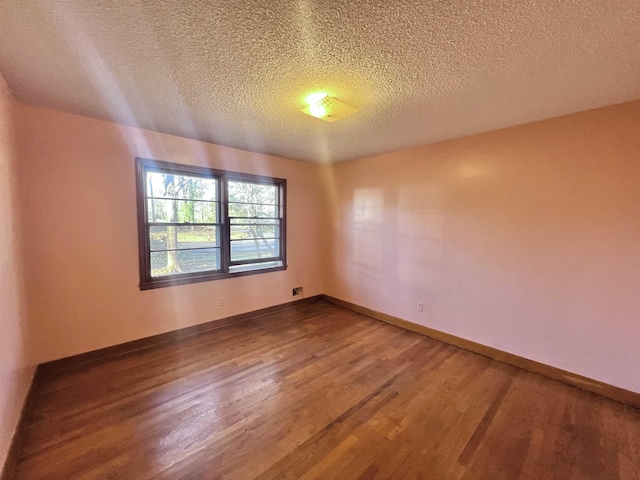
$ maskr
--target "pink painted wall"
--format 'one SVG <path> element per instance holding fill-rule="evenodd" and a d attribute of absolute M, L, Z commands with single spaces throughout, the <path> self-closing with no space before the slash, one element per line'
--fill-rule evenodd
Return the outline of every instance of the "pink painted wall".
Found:
<path fill-rule="evenodd" d="M 37 346 L 34 360 L 42 362 L 294 300 L 291 295 L 292 287 L 303 286 L 306 297 L 323 292 L 321 265 L 326 243 L 323 239 L 324 225 L 316 220 L 324 215 L 322 186 L 317 180 L 318 166 L 204 143 L 39 108 L 19 105 L 16 116 L 20 162 L 21 211 L 26 259 L 28 314 Z M 139 291 L 137 227 L 135 204 L 134 160 L 136 156 L 284 178 L 288 179 L 288 269 L 284 271 L 145 291 Z M 225 298 L 225 307 L 218 306 L 221 298 Z"/>
<path fill-rule="evenodd" d="M 0 257 L 0 471 L 4 463 L 35 368 L 29 360 L 27 353 L 28 343 L 28 331 L 24 306 L 20 252 L 19 218 L 16 206 L 17 194 L 15 134 L 13 126 L 13 114 L 16 104 L 4 79 L 0 73 Z"/>
<path fill-rule="evenodd" d="M 637 392 L 640 387 L 640 102 L 634 102 L 508 129 L 336 165 L 326 176 L 334 231 L 332 263 L 325 274 L 326 294 L 512 353 Z M 418 312 L 415 303 L 424 302 L 424 312 Z"/>
<path fill-rule="evenodd" d="M 2 223 L 0 258 L 2 265 L 2 355 L 0 448 L 7 447 L 34 364 L 293 300 L 290 288 L 303 285 L 307 296 L 324 293 L 640 393 L 640 348 L 640 162 L 640 102 L 636 102 L 371 158 L 325 167 L 227 148 L 15 103 L 5 95 L 0 106 L 0 177 L 9 186 L 0 196 L 0 209 L 8 220 Z M 288 271 L 141 292 L 138 288 L 137 237 L 134 170 L 136 156 L 288 178 Z M 424 301 L 424 312 L 416 312 L 417 301 Z"/>

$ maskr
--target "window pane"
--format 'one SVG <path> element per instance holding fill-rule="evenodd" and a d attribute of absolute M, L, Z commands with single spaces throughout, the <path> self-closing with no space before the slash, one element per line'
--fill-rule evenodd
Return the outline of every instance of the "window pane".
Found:
<path fill-rule="evenodd" d="M 260 238 L 274 238 L 279 237 L 279 226 L 274 225 L 254 224 L 248 224 L 244 225 L 231 225 L 231 239 L 234 240 Z"/>
<path fill-rule="evenodd" d="M 280 223 L 278 219 L 264 218 L 256 218 L 258 219 L 250 218 L 231 218 L 230 223 L 233 225 L 257 224 L 260 225 L 279 225 Z"/>
<path fill-rule="evenodd" d="M 286 181 L 267 177 L 246 175 L 192 166 L 136 158 L 136 188 L 139 203 L 145 206 L 139 210 L 139 230 L 141 289 L 226 278 L 229 273 L 284 267 L 284 196 Z"/>
<path fill-rule="evenodd" d="M 281 267 L 283 264 L 283 262 L 279 260 L 273 261 L 263 261 L 259 263 L 256 260 L 256 263 L 251 263 L 235 265 L 230 266 L 230 272 L 233 273 L 266 269 L 277 267 Z"/>
<path fill-rule="evenodd" d="M 204 223 L 214 223 L 218 221 L 217 210 L 218 212 L 218 203 L 196 202 L 191 202 L 194 206 L 193 215 L 194 213 L 194 221 Z"/>
<path fill-rule="evenodd" d="M 278 257 L 280 256 L 279 247 L 280 243 L 278 239 L 273 239 L 265 240 L 261 239 L 259 240 L 235 240 L 231 241 L 231 261 L 239 261 L 255 259 Z"/>
<path fill-rule="evenodd" d="M 151 250 L 184 249 L 194 248 L 219 247 L 218 238 L 218 227 L 214 226 L 152 226 L 150 229 L 150 242 Z"/>
<path fill-rule="evenodd" d="M 151 252 L 151 276 L 156 277 L 184 273 L 189 273 L 216 270 L 220 270 L 220 248 L 213 248 L 215 249 L 167 251 Z"/>
<path fill-rule="evenodd" d="M 269 205 L 246 203 L 229 203 L 229 215 L 232 217 L 242 217 L 253 218 L 257 217 L 268 218 L 278 218 L 279 210 L 278 205 Z"/>
<path fill-rule="evenodd" d="M 148 199 L 148 218 L 150 222 L 169 222 L 192 223 L 217 223 L 218 219 L 217 214 L 218 206 L 217 202 L 190 201 L 180 200 L 168 200 Z"/>
<path fill-rule="evenodd" d="M 241 181 L 228 181 L 228 198 L 230 202 L 265 204 L 269 204 L 274 205 L 278 203 L 278 185 L 267 185 Z"/>
<path fill-rule="evenodd" d="M 218 181 L 213 178 L 205 178 L 190 176 L 170 174 L 170 173 L 147 172 L 147 197 L 157 197 L 198 200 L 205 200 L 214 201 L 218 200 L 217 196 L 218 186 Z"/>

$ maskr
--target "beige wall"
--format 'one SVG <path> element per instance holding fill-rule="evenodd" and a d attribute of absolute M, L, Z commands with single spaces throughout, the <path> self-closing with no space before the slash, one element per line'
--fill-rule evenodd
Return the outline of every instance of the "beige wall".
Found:
<path fill-rule="evenodd" d="M 332 262 L 325 277 L 325 293 L 373 309 L 640 393 L 640 137 L 640 101 L 337 165 L 327 176 L 334 238 Z M 424 301 L 424 312 L 417 312 L 416 303 Z"/>
<path fill-rule="evenodd" d="M 4 462 L 34 370 L 33 366 L 27 356 L 28 328 L 24 309 L 20 252 L 19 219 L 16 206 L 17 197 L 15 133 L 13 126 L 13 113 L 16 105 L 3 78 L 0 73 L 0 247 L 0 471 Z"/>
<path fill-rule="evenodd" d="M 44 109 L 19 105 L 16 118 L 19 143 L 22 219 L 26 257 L 28 316 L 35 333 L 35 361 L 42 362 L 290 301 L 292 287 L 303 286 L 306 297 L 323 292 L 321 265 L 325 243 L 322 238 L 323 225 L 316 220 L 323 215 L 322 190 L 317 178 L 319 166 L 212 145 Z M 136 156 L 285 178 L 288 182 L 288 267 L 286 271 L 144 291 L 139 290 L 137 223 L 135 204 L 134 160 Z M 225 298 L 225 307 L 218 306 L 221 298 Z"/>

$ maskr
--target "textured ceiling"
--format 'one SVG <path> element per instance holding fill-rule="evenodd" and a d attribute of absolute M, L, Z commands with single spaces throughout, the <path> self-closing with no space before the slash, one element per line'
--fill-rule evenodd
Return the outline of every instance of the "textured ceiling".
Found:
<path fill-rule="evenodd" d="M 18 101 L 224 145 L 308 161 L 331 162 L 362 157 L 640 98 L 640 0 L 352 0 L 243 1 L 101 0 L 0 0 L 0 68 Z M 359 109 L 358 113 L 332 124 L 301 114 L 303 95 L 320 89 Z"/>

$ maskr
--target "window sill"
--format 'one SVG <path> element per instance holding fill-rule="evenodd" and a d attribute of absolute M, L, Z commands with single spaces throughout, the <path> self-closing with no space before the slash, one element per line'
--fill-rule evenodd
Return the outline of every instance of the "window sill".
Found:
<path fill-rule="evenodd" d="M 272 266 L 257 268 L 253 265 L 251 269 L 246 268 L 240 269 L 244 266 L 232 267 L 236 269 L 229 273 L 209 273 L 188 275 L 186 274 L 181 274 L 169 277 L 160 278 L 145 282 L 140 283 L 140 290 L 147 290 L 188 284 L 232 278 L 258 274 L 268 273 L 278 271 L 282 271 L 287 269 L 287 265 Z"/>

